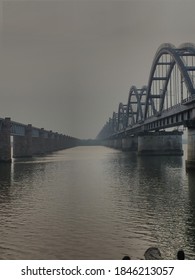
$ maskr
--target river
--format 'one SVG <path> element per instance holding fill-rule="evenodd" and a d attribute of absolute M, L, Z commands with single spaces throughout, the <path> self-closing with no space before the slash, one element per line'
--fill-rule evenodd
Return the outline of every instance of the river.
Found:
<path fill-rule="evenodd" d="M 145 251 L 149 246 L 158 246 L 164 259 L 175 259 L 178 248 L 184 248 L 188 259 L 195 259 L 195 174 L 185 172 L 185 157 L 169 156 L 139 157 L 133 152 L 124 152 L 100 146 L 91 146 L 89 147 L 77 147 L 53 153 L 43 157 L 35 157 L 31 159 L 23 159 L 13 160 L 12 164 L 0 164 L 0 259 L 92 259 L 96 259 L 120 259 L 127 254 L 133 259 L 142 259 Z"/>

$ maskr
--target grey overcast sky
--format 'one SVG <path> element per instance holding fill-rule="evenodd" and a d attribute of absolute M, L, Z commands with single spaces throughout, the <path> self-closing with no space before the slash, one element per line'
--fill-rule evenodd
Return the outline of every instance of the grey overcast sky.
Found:
<path fill-rule="evenodd" d="M 119 102 L 127 103 L 129 88 L 133 85 L 140 87 L 147 84 L 152 61 L 157 48 L 163 43 L 172 43 L 177 46 L 185 42 L 195 43 L 195 1 L 163 0 L 120 0 L 116 1 L 108 0 L 82 0 L 58 1 L 38 0 L 10 1 L 0 1 L 0 117 L 10 116 L 13 120 L 24 123 L 31 123 L 35 126 L 81 138 L 95 138 L 98 133 L 113 112 L 118 110 Z"/>

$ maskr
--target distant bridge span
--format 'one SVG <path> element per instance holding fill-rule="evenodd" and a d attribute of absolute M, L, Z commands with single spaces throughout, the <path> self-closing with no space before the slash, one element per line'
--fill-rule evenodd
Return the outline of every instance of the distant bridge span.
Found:
<path fill-rule="evenodd" d="M 147 85 L 140 88 L 133 86 L 130 89 L 127 102 L 126 104 L 120 103 L 118 109 L 106 123 L 98 135 L 96 139 L 105 140 L 113 140 L 126 138 L 145 133 L 159 133 L 166 128 L 177 127 L 181 125 L 188 127 L 188 135 L 189 140 L 188 144 L 189 148 L 189 157 L 188 162 L 195 160 L 195 144 L 194 133 L 193 133 L 195 126 L 195 45 L 191 43 L 186 43 L 181 45 L 177 48 L 171 44 L 164 44 L 159 47 L 154 57 Z M 194 153 L 194 159 L 192 159 L 190 154 Z"/>
<path fill-rule="evenodd" d="M 13 158 L 24 157 L 31 157 L 35 155 L 39 155 L 49 153 L 55 151 L 72 147 L 79 145 L 79 139 L 66 135 L 61 134 L 56 132 L 45 130 L 44 128 L 40 128 L 34 127 L 30 124 L 28 125 L 13 121 L 9 118 L 0 118 L 0 162 L 11 162 L 11 145 L 10 136 L 13 136 Z"/>

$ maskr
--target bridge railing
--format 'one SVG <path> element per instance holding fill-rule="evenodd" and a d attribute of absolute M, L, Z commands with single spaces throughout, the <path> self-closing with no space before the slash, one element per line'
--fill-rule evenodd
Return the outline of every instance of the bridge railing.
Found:
<path fill-rule="evenodd" d="M 24 136 L 25 134 L 25 127 L 27 127 L 23 124 L 13 121 L 11 121 L 11 134 L 14 135 Z"/>
<path fill-rule="evenodd" d="M 181 104 L 186 104 L 194 100 L 195 100 L 195 94 L 194 94 L 190 96 L 189 97 L 182 100 Z"/>

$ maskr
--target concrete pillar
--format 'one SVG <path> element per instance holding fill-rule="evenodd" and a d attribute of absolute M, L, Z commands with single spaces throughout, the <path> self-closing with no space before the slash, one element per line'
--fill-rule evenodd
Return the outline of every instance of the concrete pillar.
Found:
<path fill-rule="evenodd" d="M 53 142 L 52 144 L 53 140 L 52 142 L 53 138 L 52 140 L 53 134 L 53 132 L 51 131 L 48 132 L 48 137 L 46 138 L 44 138 L 45 145 L 44 146 L 44 151 L 47 153 L 49 153 L 53 151 Z"/>
<path fill-rule="evenodd" d="M 174 131 L 170 132 L 144 132 L 138 135 L 138 155 L 183 155 L 182 142 L 182 132 Z"/>
<path fill-rule="evenodd" d="M 46 140 L 45 135 L 45 133 L 44 128 L 41 128 L 39 135 L 40 154 L 45 154 L 47 151 L 45 143 L 46 143 L 45 138 Z"/>
<path fill-rule="evenodd" d="M 112 139 L 110 140 L 111 148 L 114 148 L 114 139 Z"/>
<path fill-rule="evenodd" d="M 39 137 L 33 137 L 32 140 L 32 147 L 33 155 L 41 155 L 45 153 L 46 152 L 45 145 L 44 130 L 44 128 L 41 128 L 39 131 Z"/>
<path fill-rule="evenodd" d="M 65 135 L 61 134 L 60 141 L 60 149 L 63 150 L 64 148 L 64 136 Z"/>
<path fill-rule="evenodd" d="M 195 121 L 190 125 L 188 127 L 188 139 L 187 156 L 186 165 L 186 169 L 195 169 Z"/>
<path fill-rule="evenodd" d="M 115 140 L 114 139 L 110 139 L 109 142 L 109 146 L 110 148 L 114 148 L 114 142 Z"/>
<path fill-rule="evenodd" d="M 109 147 L 109 140 L 107 139 L 105 140 L 101 140 L 101 144 L 102 146 L 106 146 Z"/>
<path fill-rule="evenodd" d="M 69 148 L 73 147 L 74 145 L 73 146 L 73 141 L 72 137 L 69 136 Z"/>
<path fill-rule="evenodd" d="M 25 136 L 16 136 L 16 134 L 13 138 L 13 156 L 14 158 L 25 157 L 32 157 L 33 152 L 32 147 L 32 126 L 30 123 L 25 129 Z"/>
<path fill-rule="evenodd" d="M 62 135 L 62 149 L 66 149 L 66 135 Z"/>
<path fill-rule="evenodd" d="M 32 154 L 35 155 L 39 155 L 40 153 L 40 152 L 39 137 L 33 137 L 32 140 Z"/>
<path fill-rule="evenodd" d="M 122 141 L 122 150 L 125 151 L 137 151 L 138 147 L 138 137 L 136 136 L 130 136 L 126 138 L 123 138 Z"/>
<path fill-rule="evenodd" d="M 66 148 L 70 148 L 71 146 L 70 136 L 66 136 L 66 144 L 67 142 Z"/>
<path fill-rule="evenodd" d="M 51 143 L 52 146 L 52 151 L 56 151 L 57 150 L 56 147 L 56 133 L 52 133 L 51 140 L 52 145 Z"/>
<path fill-rule="evenodd" d="M 62 149 L 66 149 L 67 147 L 67 136 L 66 135 L 62 135 L 62 139 L 60 140 L 62 144 L 61 147 Z"/>
<path fill-rule="evenodd" d="M 76 139 L 73 137 L 71 137 L 71 147 L 75 147 L 76 145 Z"/>
<path fill-rule="evenodd" d="M 116 138 L 118 139 L 114 139 L 114 141 L 113 148 L 118 149 L 122 149 L 122 138 Z"/>
<path fill-rule="evenodd" d="M 107 140 L 106 141 L 106 146 L 111 148 L 112 146 L 112 141 L 113 140 L 109 139 Z"/>
<path fill-rule="evenodd" d="M 61 150 L 62 148 L 62 134 L 59 134 L 58 141 L 58 150 Z"/>
<path fill-rule="evenodd" d="M 55 138 L 55 143 L 56 151 L 62 150 L 64 147 L 64 142 L 65 140 L 64 135 L 56 133 Z"/>
<path fill-rule="evenodd" d="M 108 139 L 106 140 L 100 140 L 101 145 L 108 147 L 109 147 L 109 140 Z"/>
<path fill-rule="evenodd" d="M 11 131 L 11 119 L 9 118 L 5 118 L 0 124 L 0 162 L 6 162 L 10 163 L 11 161 L 11 143 L 10 139 Z"/>

